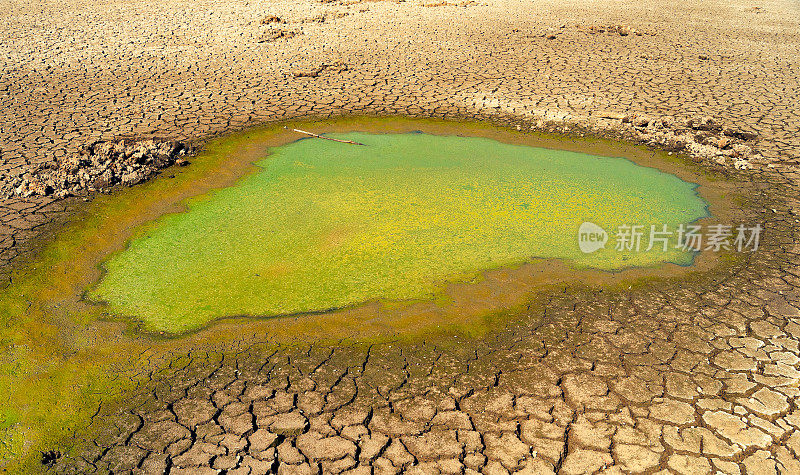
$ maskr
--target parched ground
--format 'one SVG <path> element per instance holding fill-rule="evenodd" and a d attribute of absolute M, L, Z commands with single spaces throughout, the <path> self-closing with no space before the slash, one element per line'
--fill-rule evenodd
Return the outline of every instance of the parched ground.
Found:
<path fill-rule="evenodd" d="M 0 159 L 4 175 L 74 151 L 88 142 L 122 136 L 157 136 L 193 141 L 255 123 L 305 116 L 365 114 L 522 119 L 535 126 L 543 121 L 586 120 L 630 113 L 687 117 L 699 114 L 759 135 L 758 149 L 771 164 L 746 172 L 747 191 L 754 199 L 741 218 L 764 223 L 767 231 L 761 251 L 719 275 L 607 295 L 574 291 L 560 294 L 481 341 L 284 349 L 273 353 L 256 349 L 224 357 L 197 350 L 176 369 L 155 376 L 138 396 L 95 417 L 83 435 L 91 448 L 61 458 L 52 470 L 59 473 L 370 473 L 510 473 L 620 473 L 800 473 L 800 291 L 800 247 L 796 236 L 800 114 L 800 7 L 795 1 L 489 2 L 417 2 L 108 1 L 104 2 L 0 0 Z M 7 269 L 33 239 L 64 216 L 65 204 L 41 198 L 0 202 L 0 258 Z M 286 21 L 261 24 L 271 14 Z"/>

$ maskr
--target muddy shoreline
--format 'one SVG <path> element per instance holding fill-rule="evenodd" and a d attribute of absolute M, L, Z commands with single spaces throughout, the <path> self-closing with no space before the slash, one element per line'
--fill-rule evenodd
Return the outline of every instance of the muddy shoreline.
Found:
<path fill-rule="evenodd" d="M 737 219 L 735 203 L 743 198 L 735 196 L 737 187 L 728 177 L 715 175 L 713 170 L 678 156 L 672 157 L 665 152 L 600 138 L 573 136 L 543 132 L 523 132 L 479 122 L 438 121 L 429 119 L 369 118 L 356 117 L 326 121 L 288 122 L 289 129 L 296 127 L 312 128 L 321 133 L 331 132 L 362 131 L 376 133 L 405 133 L 419 131 L 431 134 L 466 135 L 495 139 L 505 143 L 566 150 L 604 156 L 621 156 L 647 167 L 652 167 L 698 185 L 699 194 L 709 205 L 710 217 L 702 219 L 697 224 L 725 223 Z M 270 147 L 279 146 L 298 139 L 298 134 L 285 130 L 284 124 L 279 123 L 253 128 L 205 142 L 212 147 L 216 170 L 203 172 L 191 182 L 181 184 L 179 193 L 164 192 L 183 171 L 193 176 L 192 170 L 167 169 L 154 187 L 159 198 L 148 201 L 143 213 L 136 210 L 137 204 L 128 212 L 121 230 L 114 229 L 115 223 L 105 224 L 99 241 L 103 243 L 99 251 L 84 248 L 71 265 L 80 269 L 80 281 L 68 286 L 86 287 L 101 279 L 101 263 L 108 255 L 121 251 L 131 239 L 143 231 L 131 232 L 164 214 L 185 211 L 184 201 L 233 184 L 255 170 L 252 163 L 265 156 Z M 493 275 L 506 274 L 505 278 L 530 280 L 543 283 L 554 281 L 580 281 L 598 286 L 617 285 L 623 282 L 659 277 L 670 278 L 696 272 L 707 272 L 719 264 L 718 256 L 710 252 L 701 252 L 690 267 L 669 264 L 650 269 L 625 269 L 613 272 L 586 270 L 572 270 L 570 265 L 554 260 L 541 260 L 537 263 L 523 263 L 514 269 L 489 270 L 483 273 L 483 282 Z M 369 302 L 355 307 L 305 314 L 276 316 L 271 318 L 302 318 L 331 315 L 346 319 L 365 319 L 383 305 L 379 302 Z M 112 195 L 99 195 L 72 216 L 84 213 L 90 216 L 103 209 L 104 204 L 117 199 L 120 193 L 126 193 L 126 187 L 117 187 Z M 523 304 L 530 285 L 525 284 L 506 304 L 516 308 Z M 395 302 L 389 306 L 414 307 L 423 314 L 438 313 L 438 305 L 422 308 L 422 304 Z M 452 299 L 460 300 L 459 292 L 467 291 L 470 285 L 448 284 L 446 294 Z M 78 307 L 83 306 L 83 292 L 78 297 L 66 299 Z M 463 312 L 469 309 L 462 308 L 452 317 L 454 321 L 464 318 Z M 128 330 L 138 334 L 136 322 L 127 322 Z M 231 158 L 221 158 L 219 142 L 224 150 Z M 49 242 L 47 237 L 38 244 L 45 247 Z M 195 159 L 204 160 L 208 154 L 202 153 Z M 143 196 L 150 190 L 136 190 Z M 169 336 L 162 333 L 150 337 Z M 234 143 L 234 149 L 230 149 L 229 143 Z"/>

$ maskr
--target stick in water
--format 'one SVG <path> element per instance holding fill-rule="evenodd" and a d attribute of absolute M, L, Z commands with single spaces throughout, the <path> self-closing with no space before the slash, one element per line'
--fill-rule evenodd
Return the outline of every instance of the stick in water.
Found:
<path fill-rule="evenodd" d="M 316 138 L 318 138 L 338 142 L 364 146 L 365 144 L 353 141 L 337 139 L 323 136 L 313 133 L 297 129 L 292 129 L 292 131 L 310 136 Z M 288 129 L 288 126 L 283 128 Z"/>

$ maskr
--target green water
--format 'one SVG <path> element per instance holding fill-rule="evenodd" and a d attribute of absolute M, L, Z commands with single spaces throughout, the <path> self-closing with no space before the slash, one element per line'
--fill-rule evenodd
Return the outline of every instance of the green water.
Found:
<path fill-rule="evenodd" d="M 380 135 L 351 133 L 330 135 L 366 143 L 358 146 L 310 138 L 272 149 L 270 155 L 257 163 L 259 171 L 240 180 L 236 185 L 194 199 L 185 213 L 166 215 L 152 224 L 125 250 L 112 256 L 104 265 L 107 273 L 89 293 L 90 299 L 107 302 L 110 313 L 134 317 L 150 331 L 180 332 L 194 329 L 223 316 L 270 316 L 339 308 L 377 299 L 431 298 L 449 281 L 473 277 L 483 270 L 522 263 L 536 257 L 565 259 L 577 266 L 612 270 L 632 266 L 651 266 L 666 262 L 690 265 L 693 255 L 678 249 L 643 251 L 614 251 L 613 232 L 621 224 L 667 224 L 671 228 L 707 215 L 705 204 L 691 184 L 671 175 L 621 159 L 506 144 L 483 138 L 413 134 Z M 612 233 L 607 247 L 588 255 L 578 249 L 577 229 L 584 220 L 594 222 Z"/>

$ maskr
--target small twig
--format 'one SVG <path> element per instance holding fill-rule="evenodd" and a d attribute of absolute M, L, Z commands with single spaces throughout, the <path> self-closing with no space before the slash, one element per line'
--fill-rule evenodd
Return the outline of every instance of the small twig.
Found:
<path fill-rule="evenodd" d="M 297 129 L 291 129 L 292 131 L 310 136 L 316 138 L 318 138 L 337 142 L 351 144 L 364 146 L 365 144 L 353 141 L 337 139 L 323 136 L 313 133 Z M 288 127 L 284 126 L 284 128 L 288 130 Z"/>

